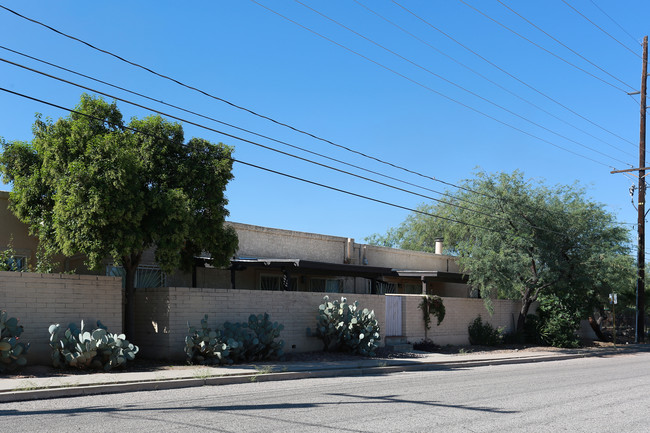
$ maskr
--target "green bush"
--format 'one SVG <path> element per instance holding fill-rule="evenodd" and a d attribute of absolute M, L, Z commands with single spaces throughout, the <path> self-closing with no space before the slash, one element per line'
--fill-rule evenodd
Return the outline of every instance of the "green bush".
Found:
<path fill-rule="evenodd" d="M 237 323 L 225 322 L 221 328 L 213 329 L 209 328 L 207 314 L 201 321 L 201 328 L 196 328 L 188 325 L 188 334 L 185 339 L 185 352 L 187 356 L 188 363 L 206 365 L 221 364 L 231 364 L 239 362 L 247 362 L 282 358 L 284 344 L 283 340 L 276 341 L 284 327 L 276 322 L 271 322 L 268 313 L 258 315 L 250 315 L 248 321 L 244 323 Z"/>
<path fill-rule="evenodd" d="M 502 343 L 503 337 L 503 328 L 495 328 L 489 323 L 483 323 L 481 316 L 480 315 L 472 321 L 468 327 L 469 341 L 471 345 L 477 345 L 496 346 Z"/>
<path fill-rule="evenodd" d="M 132 361 L 140 348 L 128 342 L 124 334 L 113 334 L 108 332 L 107 328 L 97 321 L 97 328 L 91 331 L 86 331 L 83 320 L 79 329 L 75 323 L 70 323 L 67 329 L 63 330 L 59 324 L 54 324 L 49 327 L 50 339 L 50 345 L 52 349 L 52 360 L 55 368 L 71 367 L 81 369 L 101 369 L 108 371 L 117 367 L 124 367 L 128 361 Z"/>
<path fill-rule="evenodd" d="M 350 352 L 366 356 L 374 356 L 380 340 L 380 328 L 373 311 L 366 309 L 361 310 L 357 301 L 351 304 L 348 303 L 346 298 L 342 297 L 340 301 L 336 300 L 329 302 L 329 296 L 324 296 L 322 304 L 319 305 L 315 335 L 323 341 L 325 352 L 330 349 Z M 308 333 L 312 333 L 308 328 Z"/>
<path fill-rule="evenodd" d="M 20 336 L 23 331 L 23 326 L 18 324 L 18 319 L 14 318 L 8 318 L 6 311 L 0 311 L 0 374 L 26 365 L 26 359 L 24 356 L 28 351 L 30 344 L 26 343 L 20 342 Z"/>
<path fill-rule="evenodd" d="M 538 330 L 541 341 L 545 344 L 556 347 L 572 348 L 579 347 L 580 343 L 577 333 L 580 321 L 580 316 L 579 311 L 572 309 L 563 302 L 557 297 L 546 297 L 540 300 L 540 304 L 538 309 L 539 319 Z"/>

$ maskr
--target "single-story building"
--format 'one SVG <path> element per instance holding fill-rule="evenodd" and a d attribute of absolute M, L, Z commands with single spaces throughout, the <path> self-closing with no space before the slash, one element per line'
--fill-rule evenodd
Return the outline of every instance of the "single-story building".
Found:
<path fill-rule="evenodd" d="M 239 246 L 228 269 L 211 267 L 209 256 L 196 257 L 192 272 L 177 272 L 166 274 L 156 265 L 153 250 L 144 253 L 136 278 L 136 287 L 217 287 L 235 289 L 371 294 L 433 294 L 446 297 L 470 297 L 470 290 L 466 282 L 468 278 L 459 272 L 456 258 L 442 254 L 442 240 L 438 241 L 436 254 L 360 244 L 349 238 L 271 228 L 233 222 L 229 222 L 235 229 L 239 238 Z M 0 191 L 0 250 L 11 246 L 21 267 L 36 263 L 37 238 L 29 235 L 27 229 L 8 209 L 9 192 Z M 59 271 L 94 274 L 83 265 L 83 255 L 71 257 L 57 257 Z M 119 276 L 123 270 L 107 259 L 100 274 Z"/>

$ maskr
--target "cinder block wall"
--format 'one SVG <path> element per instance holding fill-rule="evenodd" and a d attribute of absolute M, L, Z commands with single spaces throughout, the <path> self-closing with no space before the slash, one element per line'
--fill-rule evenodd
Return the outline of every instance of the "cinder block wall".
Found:
<path fill-rule="evenodd" d="M 98 319 L 112 332 L 122 332 L 122 292 L 121 279 L 116 277 L 58 274 L 23 273 L 17 272 L 0 272 L 0 310 L 6 310 L 9 317 L 16 317 L 24 328 L 21 341 L 32 343 L 27 358 L 29 364 L 49 364 L 51 360 L 48 329 L 51 324 L 56 323 L 66 326 L 71 322 L 79 323 L 82 318 L 87 325 L 94 326 Z"/>
<path fill-rule="evenodd" d="M 270 228 L 231 222 L 229 224 L 237 230 L 239 241 L 239 248 L 236 255 L 242 257 L 260 257 L 291 258 L 339 263 L 344 263 L 347 238 L 318 234 Z"/>
<path fill-rule="evenodd" d="M 187 333 L 187 322 L 194 326 L 199 326 L 204 314 L 208 314 L 209 326 L 213 328 L 226 321 L 235 322 L 247 321 L 250 314 L 259 314 L 268 313 L 272 321 L 276 321 L 284 325 L 281 337 L 285 342 L 285 353 L 322 350 L 322 343 L 314 337 L 307 337 L 306 327 L 315 327 L 318 306 L 322 301 L 324 293 L 294 292 L 283 292 L 202 288 L 173 288 L 156 288 L 139 290 L 136 300 L 138 304 L 137 341 L 142 350 L 142 355 L 154 358 L 178 360 L 184 359 L 184 339 Z M 381 327 L 385 327 L 385 300 L 383 296 L 355 294 L 347 297 L 350 302 L 358 299 L 360 307 L 374 310 Z M 329 299 L 336 299 L 339 294 L 332 294 Z"/>
<path fill-rule="evenodd" d="M 431 329 L 427 331 L 426 336 L 436 344 L 441 345 L 451 344 L 456 345 L 469 344 L 467 329 L 471 321 L 480 315 L 483 321 L 491 324 L 495 327 L 504 327 L 507 333 L 513 331 L 516 323 L 521 303 L 517 301 L 507 300 L 493 300 L 494 313 L 490 315 L 486 308 L 482 299 L 464 298 L 452 298 L 444 297 L 443 302 L 446 313 L 443 322 L 437 327 L 437 319 L 432 315 L 431 320 Z M 421 295 L 401 295 L 403 299 L 403 325 L 405 334 L 411 342 L 417 342 L 425 339 L 425 331 L 422 310 L 418 308 L 422 299 Z"/>
<path fill-rule="evenodd" d="M 208 314 L 209 326 L 213 328 L 226 321 L 237 322 L 247 321 L 249 314 L 269 313 L 271 319 L 285 325 L 281 336 L 285 341 L 285 353 L 321 350 L 323 344 L 316 338 L 307 336 L 305 328 L 315 326 L 318 305 L 322 302 L 323 293 L 238 290 L 206 288 L 171 288 L 139 289 L 137 296 L 138 319 L 137 326 L 137 344 L 141 347 L 141 356 L 160 359 L 181 360 L 185 357 L 183 350 L 188 321 L 192 326 L 199 326 L 204 314 Z M 520 304 L 514 301 L 494 301 L 494 315 L 490 317 L 481 299 L 443 298 L 447 315 L 439 328 L 434 322 L 427 336 L 437 344 L 468 344 L 467 328 L 470 322 L 480 314 L 484 320 L 510 330 Z M 412 343 L 424 339 L 424 325 L 422 313 L 418 306 L 422 297 L 418 295 L 390 295 L 403 297 L 403 333 Z M 381 327 L 382 343 L 386 326 L 385 295 L 347 294 L 348 301 L 359 300 L 360 307 L 374 310 Z M 340 295 L 330 293 L 331 300 Z"/>

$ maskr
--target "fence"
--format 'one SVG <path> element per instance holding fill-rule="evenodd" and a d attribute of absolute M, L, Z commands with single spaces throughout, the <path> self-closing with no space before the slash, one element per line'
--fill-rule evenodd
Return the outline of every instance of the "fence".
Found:
<path fill-rule="evenodd" d="M 48 364 L 51 360 L 48 329 L 51 324 L 56 323 L 66 326 L 71 322 L 79 323 L 82 319 L 92 327 L 98 319 L 112 332 L 122 332 L 122 290 L 120 278 L 102 276 L 11 272 L 0 272 L 0 310 L 6 310 L 10 317 L 16 317 L 24 328 L 21 341 L 31 343 L 27 358 L 29 364 Z"/>
<path fill-rule="evenodd" d="M 307 335 L 307 328 L 315 326 L 318 306 L 322 301 L 323 293 L 219 289 L 207 288 L 163 287 L 136 290 L 136 335 L 127 337 L 141 347 L 139 356 L 159 359 L 180 360 L 184 358 L 183 348 L 188 322 L 196 327 L 207 313 L 210 326 L 214 327 L 226 321 L 237 322 L 246 321 L 250 314 L 269 313 L 271 319 L 284 325 L 281 338 L 285 340 L 285 353 L 321 350 L 323 345 L 318 339 Z M 121 332 L 123 295 L 120 278 L 101 276 L 0 272 L 0 309 L 7 310 L 9 316 L 19 318 L 25 330 L 21 337 L 22 341 L 32 343 L 27 361 L 31 364 L 48 364 L 50 359 L 48 326 L 53 323 L 67 324 L 82 321 L 92 326 L 99 319 L 113 332 Z M 481 299 L 443 298 L 447 316 L 439 327 L 434 323 L 426 335 L 437 344 L 468 344 L 467 326 L 478 314 L 494 325 L 512 329 L 519 309 L 519 301 L 494 300 L 494 314 L 489 316 Z M 348 301 L 359 301 L 361 307 L 374 310 L 384 337 L 386 328 L 386 298 L 397 296 L 402 298 L 401 330 L 410 342 L 416 342 L 426 338 L 422 313 L 418 306 L 422 297 L 418 295 L 377 295 L 349 294 Z"/>
<path fill-rule="evenodd" d="M 244 290 L 170 287 L 166 288 L 151 288 L 138 290 L 136 298 L 138 316 L 136 322 L 136 342 L 140 347 L 142 355 L 153 358 L 177 360 L 183 359 L 184 338 L 187 333 L 187 324 L 199 326 L 204 314 L 208 314 L 209 326 L 213 328 L 226 321 L 235 322 L 246 321 L 250 314 L 269 313 L 271 319 L 285 325 L 280 338 L 285 339 L 285 353 L 321 350 L 323 344 L 317 339 L 307 335 L 307 328 L 315 326 L 318 306 L 322 301 L 323 293 Z M 467 326 L 479 313 L 487 322 L 511 330 L 519 310 L 520 302 L 501 300 L 494 301 L 494 314 L 490 317 L 481 299 L 455 298 L 443 298 L 447 316 L 440 326 L 436 326 L 435 319 L 427 336 L 437 344 L 468 344 Z M 417 307 L 422 298 L 418 295 L 373 295 L 351 294 L 347 296 L 349 301 L 358 300 L 361 307 L 374 310 L 382 331 L 382 337 L 386 328 L 386 300 L 388 296 L 402 296 L 402 334 L 413 342 L 425 339 L 422 311 Z"/>

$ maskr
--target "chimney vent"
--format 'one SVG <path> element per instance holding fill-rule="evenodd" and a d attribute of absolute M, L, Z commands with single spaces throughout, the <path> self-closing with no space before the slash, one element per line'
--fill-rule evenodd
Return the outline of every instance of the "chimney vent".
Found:
<path fill-rule="evenodd" d="M 441 237 L 435 239 L 435 254 L 442 255 L 443 253 L 443 240 L 445 240 Z"/>

